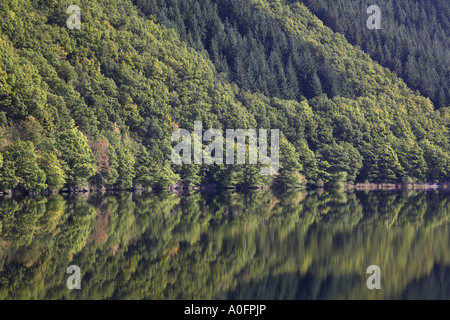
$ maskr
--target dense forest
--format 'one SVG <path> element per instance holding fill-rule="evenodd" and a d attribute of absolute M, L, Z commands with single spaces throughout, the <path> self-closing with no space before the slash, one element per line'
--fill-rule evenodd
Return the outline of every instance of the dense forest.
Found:
<path fill-rule="evenodd" d="M 349 43 L 342 34 L 333 32 L 303 4 L 274 0 L 200 0 L 140 0 L 126 1 L 112 0 L 74 1 L 33 0 L 27 1 L 9 0 L 0 2 L 0 191 L 12 189 L 29 192 L 60 189 L 168 187 L 178 182 L 187 185 L 213 184 L 222 187 L 250 188 L 265 185 L 296 187 L 306 185 L 341 185 L 347 182 L 446 182 L 450 172 L 450 112 L 445 102 L 435 104 L 421 92 L 436 101 L 434 96 L 389 65 L 392 57 L 382 59 L 366 48 L 367 53 Z M 203 121 L 204 129 L 280 129 L 280 169 L 277 175 L 266 177 L 253 165 L 194 165 L 174 166 L 170 157 L 172 147 L 171 134 L 177 127 L 192 130 L 195 120 Z M 445 44 L 434 48 L 441 56 L 426 61 L 437 65 L 428 82 L 438 91 L 438 101 L 447 101 L 448 77 L 440 66 L 449 54 Z M 77 4 L 81 10 L 81 29 L 67 29 L 67 6 Z M 424 15 L 436 28 L 437 39 L 443 35 L 438 26 L 428 12 Z M 406 52 L 413 51 L 411 42 L 402 42 Z M 421 77 L 422 68 L 416 68 L 417 77 Z M 398 75 L 408 80 L 409 88 Z M 411 61 L 409 68 L 420 63 Z"/>
<path fill-rule="evenodd" d="M 410 88 L 419 90 L 424 96 L 429 97 L 436 107 L 450 106 L 450 47 L 449 43 L 450 35 L 450 2 L 446 0 L 385 0 L 376 2 L 382 11 L 382 28 L 375 31 L 360 27 L 365 25 L 368 15 L 361 15 L 373 2 L 362 0 L 339 0 L 335 1 L 313 0 L 301 0 L 304 4 L 328 26 L 337 32 L 344 34 L 349 42 L 360 47 L 375 60 L 384 66 L 389 68 L 404 79 Z"/>
<path fill-rule="evenodd" d="M 442 299 L 449 299 L 449 228 L 450 210 L 448 194 L 436 192 L 356 193 L 317 190 L 307 194 L 292 189 L 275 196 L 269 192 L 253 191 L 245 193 L 214 193 L 204 196 L 197 192 L 185 197 L 177 197 L 174 193 L 143 194 L 121 193 L 117 196 L 64 197 L 60 195 L 40 196 L 22 199 L 0 199 L 0 273 L 0 299 L 256 299 L 395 299 L 407 295 L 421 299 L 432 299 L 426 285 L 437 281 L 432 292 Z M 380 265 L 383 278 L 383 290 L 369 290 L 363 285 L 367 266 L 374 263 Z M 82 290 L 67 290 L 67 266 L 77 264 L 82 270 Z"/>

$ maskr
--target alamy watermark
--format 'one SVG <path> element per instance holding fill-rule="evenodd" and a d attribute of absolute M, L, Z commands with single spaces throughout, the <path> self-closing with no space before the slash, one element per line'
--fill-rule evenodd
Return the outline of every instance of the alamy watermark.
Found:
<path fill-rule="evenodd" d="M 261 175 L 273 175 L 277 173 L 279 168 L 279 129 L 274 129 L 270 130 L 271 141 L 270 146 L 271 149 L 270 156 L 267 155 L 268 151 L 268 129 L 258 129 L 259 137 L 256 129 L 226 129 L 226 155 L 225 162 L 227 165 L 240 164 L 245 164 L 246 160 L 246 149 L 248 149 L 248 163 L 252 165 L 257 165 L 259 156 L 259 163 L 267 166 L 261 168 Z M 178 165 L 185 164 L 224 164 L 224 140 L 223 133 L 217 129 L 208 129 L 202 136 L 203 128 L 201 121 L 194 121 L 194 134 L 192 140 L 191 133 L 185 129 L 178 129 L 173 132 L 172 137 L 172 142 L 177 142 L 181 140 L 172 150 L 171 156 L 173 163 Z M 207 145 L 203 150 L 203 142 L 211 142 Z M 235 150 L 237 159 L 235 162 Z M 248 138 L 248 144 L 245 143 Z"/>
<path fill-rule="evenodd" d="M 371 14 L 367 21 L 367 27 L 370 29 L 381 29 L 381 8 L 375 5 L 372 5 L 367 8 L 367 14 Z"/>
<path fill-rule="evenodd" d="M 66 13 L 71 14 L 69 18 L 67 19 L 66 24 L 69 29 L 80 29 L 81 27 L 81 8 L 75 5 L 71 5 L 67 8 Z"/>
<path fill-rule="evenodd" d="M 67 268 L 66 273 L 71 274 L 72 274 L 67 280 L 66 284 L 68 289 L 72 290 L 75 289 L 81 289 L 81 274 L 80 269 L 79 267 L 75 265 L 72 265 Z"/>
<path fill-rule="evenodd" d="M 366 284 L 367 288 L 371 290 L 376 289 L 381 289 L 381 276 L 380 267 L 376 265 L 372 265 L 367 268 L 366 273 L 372 275 L 367 279 Z"/>

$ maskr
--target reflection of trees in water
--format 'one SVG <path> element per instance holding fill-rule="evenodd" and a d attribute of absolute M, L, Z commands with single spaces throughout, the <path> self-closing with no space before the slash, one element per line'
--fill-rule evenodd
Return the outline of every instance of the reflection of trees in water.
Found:
<path fill-rule="evenodd" d="M 196 193 L 183 197 L 165 193 L 145 195 L 122 194 L 114 196 L 104 196 L 64 198 L 60 196 L 0 200 L 0 299 L 13 298 L 31 299 L 36 298 L 132 298 L 136 299 L 149 298 L 161 299 L 260 298 L 268 299 L 385 298 L 413 297 L 418 287 L 433 291 L 432 281 L 437 265 L 447 268 L 450 263 L 449 194 L 434 192 L 413 192 L 403 193 L 369 192 L 348 193 L 332 192 L 312 192 L 307 194 L 295 191 L 273 195 L 268 192 L 201 194 Z M 370 291 L 365 287 L 366 267 L 374 263 L 381 267 L 382 291 Z M 79 265 L 83 273 L 82 290 L 69 291 L 65 286 L 67 265 Z"/>
<path fill-rule="evenodd" d="M 433 271 L 428 276 L 412 281 L 404 291 L 402 298 L 407 299 L 422 299 L 439 300 L 437 299 L 446 300 L 450 300 L 450 266 L 436 265 L 433 267 Z"/>

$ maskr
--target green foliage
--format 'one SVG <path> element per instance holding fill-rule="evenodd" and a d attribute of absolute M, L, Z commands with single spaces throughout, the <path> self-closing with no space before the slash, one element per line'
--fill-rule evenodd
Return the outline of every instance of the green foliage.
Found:
<path fill-rule="evenodd" d="M 378 4 L 382 10 L 382 26 L 380 30 L 374 31 L 364 27 L 369 16 L 364 13 L 370 4 L 360 0 L 339 0 L 335 1 L 313 0 L 302 0 L 302 2 L 329 27 L 345 36 L 352 45 L 358 45 L 374 59 L 382 65 L 389 68 L 403 78 L 412 89 L 418 90 L 433 101 L 437 108 L 450 106 L 450 72 L 448 40 L 450 36 L 450 25 L 448 19 L 450 12 L 450 6 L 448 1 L 414 0 L 388 0 Z"/>
<path fill-rule="evenodd" d="M 179 168 L 176 168 L 179 170 L 175 170 L 180 176 L 181 181 L 186 184 L 190 186 L 196 186 L 200 184 L 201 182 L 200 171 L 201 165 L 192 164 L 190 165 L 183 165 Z"/>
<path fill-rule="evenodd" d="M 398 181 L 398 177 L 396 173 L 400 171 L 401 166 L 399 162 L 396 154 L 390 145 L 383 144 L 377 148 L 378 152 L 378 169 L 380 173 L 380 177 L 382 181 L 393 182 Z"/>
<path fill-rule="evenodd" d="M 59 133 L 58 142 L 58 148 L 61 152 L 62 165 L 66 175 L 65 179 L 71 186 L 80 187 L 85 185 L 88 178 L 92 176 L 95 172 L 95 168 L 93 158 L 85 136 L 79 131 L 77 127 L 73 126 Z"/>
<path fill-rule="evenodd" d="M 60 161 L 54 153 L 44 153 L 39 159 L 39 167 L 44 171 L 46 178 L 46 183 L 49 189 L 58 190 L 64 186 L 65 182 L 64 175 L 64 171 L 61 166 Z"/>
<path fill-rule="evenodd" d="M 354 181 L 359 170 L 362 166 L 362 158 L 357 149 L 356 149 L 351 145 L 347 143 L 343 143 L 337 145 L 329 146 L 319 149 L 318 154 L 321 171 L 319 175 L 322 180 L 326 183 L 330 183 L 332 185 L 340 185 L 348 181 L 352 182 Z"/>
<path fill-rule="evenodd" d="M 450 159 L 449 155 L 440 148 L 432 144 L 427 140 L 423 140 L 422 147 L 424 151 L 424 158 L 429 166 L 426 173 L 428 181 L 435 182 L 448 180 L 450 173 Z"/>
<path fill-rule="evenodd" d="M 181 39 L 198 51 L 207 53 L 219 72 L 226 76 L 229 81 L 235 81 L 241 89 L 262 93 L 267 96 L 296 100 L 303 97 L 312 98 L 322 93 L 324 88 L 327 94 L 333 97 L 337 95 L 348 96 L 349 91 L 343 90 L 348 79 L 339 76 L 332 64 L 324 64 L 314 56 L 305 44 L 293 37 L 273 18 L 262 13 L 253 7 L 251 1 L 226 0 L 222 1 L 208 0 L 133 0 L 137 7 L 150 17 L 154 17 L 161 23 L 177 31 Z"/>
<path fill-rule="evenodd" d="M 288 142 L 284 136 L 280 138 L 280 160 L 281 166 L 274 182 L 275 186 L 283 188 L 290 188 L 301 187 L 306 184 L 306 180 L 304 176 L 300 173 L 303 169 L 301 164 L 299 161 L 299 156 L 294 147 Z"/>
<path fill-rule="evenodd" d="M 17 188 L 26 191 L 43 191 L 47 186 L 45 182 L 46 178 L 45 172 L 38 166 L 38 160 L 36 156 L 34 147 L 31 142 L 25 142 L 18 140 L 14 142 L 14 143 L 3 148 L 2 152 L 3 156 L 3 165 L 0 171 L 0 181 L 2 190 Z"/>
<path fill-rule="evenodd" d="M 87 183 L 96 188 L 126 189 L 135 186 L 166 188 L 179 181 L 194 186 L 211 183 L 221 187 L 253 188 L 271 184 L 291 187 L 314 183 L 319 179 L 328 185 L 359 181 L 399 182 L 405 175 L 416 181 L 443 181 L 448 180 L 450 113 L 444 105 L 436 112 L 431 101 L 412 91 L 396 74 L 374 62 L 368 55 L 328 28 L 303 5 L 297 2 L 269 0 L 199 0 L 171 0 L 95 1 L 81 0 L 78 4 L 83 10 L 82 29 L 69 30 L 66 26 L 68 1 L 2 1 L 0 8 L 0 149 L 3 160 L 0 183 L 2 189 L 17 188 L 27 191 L 59 188 L 62 184 L 70 188 L 84 187 Z M 179 128 L 192 129 L 195 120 L 203 121 L 203 129 L 279 129 L 284 136 L 279 176 L 269 178 L 258 175 L 260 167 L 251 165 L 174 167 L 170 162 L 172 131 Z M 422 69 L 413 74 L 422 49 L 415 56 L 387 57 L 378 61 L 399 60 L 399 68 L 409 85 L 424 77 Z M 431 70 L 422 87 L 433 100 L 447 101 L 445 80 L 437 86 L 436 79 L 448 79 L 443 68 L 442 75 Z M 19 146 L 26 142 L 32 165 L 25 174 L 20 161 L 11 160 L 11 145 Z M 438 25 L 444 23 L 440 17 L 433 28 L 440 39 L 443 34 Z M 442 50 L 436 45 L 438 65 L 442 65 Z M 372 40 L 374 48 L 380 48 L 379 41 Z M 402 40 L 386 43 L 389 48 Z M 430 17 L 429 10 L 424 8 L 425 17 Z"/>
<path fill-rule="evenodd" d="M 153 169 L 154 185 L 155 189 L 167 188 L 175 184 L 180 178 L 179 174 L 174 173 L 171 167 L 171 164 L 168 160 L 164 165 L 160 167 L 158 166 L 151 168 Z"/>
<path fill-rule="evenodd" d="M 109 147 L 109 152 L 111 156 L 111 166 L 113 171 L 117 172 L 117 178 L 115 179 L 115 183 L 120 189 L 131 188 L 133 184 L 133 179 L 135 175 L 135 161 L 134 152 L 133 148 L 132 141 L 128 135 L 121 135 L 119 130 L 112 132 L 108 135 Z"/>
<path fill-rule="evenodd" d="M 142 145 L 140 145 L 136 155 L 136 175 L 134 183 L 143 187 L 149 187 L 154 184 L 154 180 L 152 172 L 152 166 L 154 166 L 151 156 L 147 149 Z"/>

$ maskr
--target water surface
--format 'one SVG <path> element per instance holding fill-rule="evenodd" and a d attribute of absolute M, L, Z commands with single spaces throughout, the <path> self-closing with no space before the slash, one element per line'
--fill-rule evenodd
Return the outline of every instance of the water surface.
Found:
<path fill-rule="evenodd" d="M 181 197 L 168 193 L 130 194 L 65 197 L 60 195 L 19 199 L 0 199 L 0 299 L 450 299 L 450 192 L 336 192 L 318 191 L 306 192 L 292 191 L 276 194 L 264 190 L 246 193 L 223 192 L 216 194 L 194 193 Z M 67 277 L 66 270 L 69 265 L 79 265 L 82 275 L 81 290 L 69 290 L 66 285 Z M 366 268 L 371 265 L 379 265 L 381 273 L 381 290 L 368 290 Z"/>

